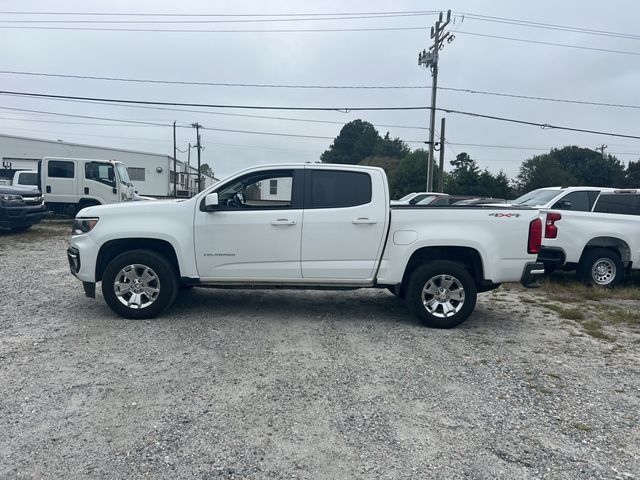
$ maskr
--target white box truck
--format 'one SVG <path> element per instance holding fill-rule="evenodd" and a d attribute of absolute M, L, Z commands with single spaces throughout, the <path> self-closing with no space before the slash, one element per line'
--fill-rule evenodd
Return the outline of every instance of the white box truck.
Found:
<path fill-rule="evenodd" d="M 90 206 L 103 205 L 130 201 L 135 199 L 135 193 L 126 167 L 122 162 L 111 160 L 46 157 L 39 163 L 38 171 L 40 179 L 39 185 L 48 209 L 58 213 L 74 215 L 83 208 Z"/>

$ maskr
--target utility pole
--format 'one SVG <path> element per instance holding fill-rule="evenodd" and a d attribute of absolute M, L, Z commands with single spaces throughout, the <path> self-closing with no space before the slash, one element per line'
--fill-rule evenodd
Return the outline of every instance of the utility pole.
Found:
<path fill-rule="evenodd" d="M 199 123 L 195 123 L 191 126 L 196 129 L 197 141 L 196 145 L 197 151 L 197 164 L 198 180 L 197 178 L 198 186 L 198 193 L 202 191 L 201 184 L 201 179 L 202 181 L 201 172 L 201 138 L 199 133 L 199 129 L 203 127 Z"/>
<path fill-rule="evenodd" d="M 595 149 L 596 151 L 600 151 L 603 159 L 605 158 L 605 155 L 604 150 L 609 147 L 603 143 L 600 147 L 596 147 Z"/>
<path fill-rule="evenodd" d="M 441 119 L 440 137 L 439 154 L 439 167 L 438 192 L 444 192 L 444 166 L 445 144 L 445 119 L 443 116 Z"/>
<path fill-rule="evenodd" d="M 176 121 L 174 121 L 173 124 L 173 159 L 174 181 L 174 197 L 177 197 L 177 161 L 176 157 L 177 153 L 176 152 L 177 148 L 176 143 Z"/>
<path fill-rule="evenodd" d="M 434 136 L 436 104 L 438 67 L 439 51 L 444 47 L 444 42 L 451 43 L 454 37 L 449 31 L 443 35 L 444 30 L 451 20 L 451 10 L 447 10 L 447 19 L 443 23 L 443 12 L 440 12 L 438 20 L 431 29 L 431 37 L 433 40 L 433 45 L 419 53 L 418 61 L 418 65 L 422 65 L 431 70 L 432 76 L 431 104 L 430 111 L 430 125 L 428 145 L 429 147 L 429 153 L 427 163 L 427 176 L 426 191 L 432 191 L 433 180 L 434 148 Z"/>

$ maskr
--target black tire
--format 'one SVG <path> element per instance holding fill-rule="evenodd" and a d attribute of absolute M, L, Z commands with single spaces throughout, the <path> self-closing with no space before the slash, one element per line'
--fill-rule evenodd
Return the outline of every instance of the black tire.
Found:
<path fill-rule="evenodd" d="M 585 252 L 578 266 L 577 273 L 580 280 L 590 285 L 611 288 L 619 284 L 624 276 L 624 267 L 619 255 L 615 251 L 604 248 L 592 248 Z"/>
<path fill-rule="evenodd" d="M 429 327 L 440 328 L 452 328 L 461 324 L 470 316 L 475 307 L 477 296 L 477 289 L 475 281 L 467 270 L 460 264 L 450 261 L 442 261 L 430 262 L 417 268 L 411 275 L 406 292 L 407 305 L 414 315 Z M 426 292 L 423 298 L 423 292 L 428 285 L 437 290 L 432 294 Z M 430 310 L 424 302 L 434 301 Z M 454 312 L 445 313 L 445 309 L 453 308 Z M 456 299 L 462 297 L 462 302 Z"/>
<path fill-rule="evenodd" d="M 122 317 L 133 319 L 141 319 L 152 318 L 158 315 L 173 303 L 176 297 L 178 288 L 177 274 L 172 266 L 163 255 L 147 250 L 132 250 L 119 255 L 108 264 L 103 274 L 102 281 L 102 292 L 106 302 L 112 310 Z M 125 285 L 120 296 L 116 294 L 116 281 L 121 287 Z M 125 286 L 137 280 L 135 291 Z M 139 302 L 140 307 L 134 307 L 136 298 Z M 132 303 L 127 306 L 124 302 Z M 130 277 L 136 277 L 133 281 Z M 158 292 L 153 292 L 156 288 Z"/>

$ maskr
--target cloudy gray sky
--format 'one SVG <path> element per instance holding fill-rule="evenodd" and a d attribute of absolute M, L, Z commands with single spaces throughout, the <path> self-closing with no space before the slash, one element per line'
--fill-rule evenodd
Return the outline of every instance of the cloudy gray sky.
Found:
<path fill-rule="evenodd" d="M 568 1 L 515 2 L 506 0 L 429 2 L 415 0 L 395 1 L 192 1 L 176 3 L 163 0 L 91 2 L 76 0 L 41 1 L 3 0 L 0 4 L 1 71 L 198 82 L 289 85 L 426 87 L 406 89 L 302 89 L 153 84 L 34 76 L 0 73 L 0 90 L 65 95 L 193 103 L 309 107 L 388 107 L 429 105 L 431 75 L 417 64 L 417 53 L 430 44 L 428 29 L 364 30 L 432 26 L 436 16 L 420 15 L 377 18 L 303 20 L 288 15 L 454 10 L 454 17 L 449 27 L 456 39 L 441 53 L 439 86 L 539 97 L 640 106 L 640 37 L 636 36 L 640 4 L 635 0 L 602 2 Z M 0 95 L 0 133 L 172 154 L 172 132 L 170 128 L 20 112 L 9 108 L 138 121 L 189 125 L 195 121 L 208 128 L 323 137 L 306 138 L 205 130 L 203 160 L 209 163 L 220 178 L 253 164 L 317 160 L 346 122 L 361 117 L 418 149 L 427 136 L 428 112 L 423 110 L 366 112 L 242 110 L 189 108 L 190 112 Z M 465 150 L 483 167 L 515 176 L 522 161 L 556 146 L 575 145 L 592 148 L 606 143 L 609 152 L 626 162 L 640 159 L 640 140 L 545 129 L 447 113 L 447 162 Z M 438 92 L 438 107 L 592 130 L 640 135 L 639 109 L 520 99 L 443 90 Z M 635 35 L 633 39 L 484 21 L 468 17 L 468 13 Z M 196 14 L 192 17 L 133 16 L 19 15 L 6 12 L 68 12 L 170 14 Z M 213 30 L 217 32 L 152 32 L 31 29 L 27 26 L 118 29 L 148 29 Z M 471 35 L 473 33 L 625 52 L 619 53 L 562 47 Z M 183 150 L 196 141 L 194 129 L 178 128 L 178 147 Z M 116 22 L 205 21 L 210 23 L 46 23 L 51 20 Z M 313 30 L 362 29 L 358 31 L 256 32 L 260 30 Z M 266 18 L 296 21 L 245 22 Z M 279 17 L 248 17 L 247 15 L 284 14 Z M 19 20 L 37 20 L 41 23 L 15 23 Z M 219 30 L 246 30 L 225 33 Z"/>

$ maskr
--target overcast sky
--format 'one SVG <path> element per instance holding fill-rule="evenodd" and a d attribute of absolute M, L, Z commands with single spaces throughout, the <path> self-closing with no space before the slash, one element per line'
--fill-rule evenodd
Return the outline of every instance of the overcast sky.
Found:
<path fill-rule="evenodd" d="M 58 30 L 28 29 L 24 26 L 80 27 L 79 23 L 6 23 L 15 20 L 184 21 L 248 20 L 253 17 L 210 16 L 227 15 L 427 11 L 451 9 L 455 14 L 449 27 L 456 39 L 441 52 L 439 86 L 521 95 L 640 106 L 640 40 L 497 23 L 464 17 L 463 13 L 507 18 L 635 35 L 640 17 L 640 3 L 634 0 L 605 2 L 565 1 L 516 2 L 507 0 L 430 2 L 420 1 L 191 1 L 187 2 L 111 0 L 107 2 L 71 0 L 44 1 L 4 0 L 0 3 L 0 25 L 20 28 L 0 28 L 1 59 L 0 70 L 38 73 L 142 79 L 255 84 L 345 86 L 423 86 L 415 89 L 298 89 L 154 84 L 0 74 L 0 90 L 155 101 L 268 106 L 320 107 L 373 107 L 428 106 L 430 98 L 431 73 L 417 65 L 417 53 L 431 44 L 428 29 L 329 32 L 254 32 L 269 29 L 359 29 L 432 26 L 437 17 L 424 15 L 338 20 L 154 24 L 150 23 L 92 24 L 96 28 L 236 30 L 254 30 L 234 33 L 200 33 Z M 1 95 L 0 107 L 130 120 L 189 125 L 196 121 L 209 128 L 327 137 L 303 138 L 203 130 L 203 162 L 210 163 L 219 179 L 253 164 L 317 160 L 346 122 L 361 118 L 418 148 L 427 137 L 428 111 L 338 112 L 210 109 L 208 114 Z M 522 161 L 557 146 L 572 145 L 594 148 L 603 144 L 623 162 L 640 159 L 640 140 L 545 129 L 446 113 L 447 163 L 464 150 L 483 168 L 515 176 Z M 640 136 L 639 109 L 531 100 L 439 90 L 438 107 L 585 129 Z M 172 155 L 172 128 L 143 126 L 0 109 L 0 133 L 162 153 Z M 119 16 L 93 17 L 7 14 L 11 11 L 200 14 L 196 17 Z M 469 35 L 475 33 L 627 52 L 617 53 L 553 46 Z M 178 148 L 186 150 L 189 142 L 196 143 L 193 128 L 178 128 Z M 275 117 L 326 122 L 295 121 L 251 116 Z"/>

